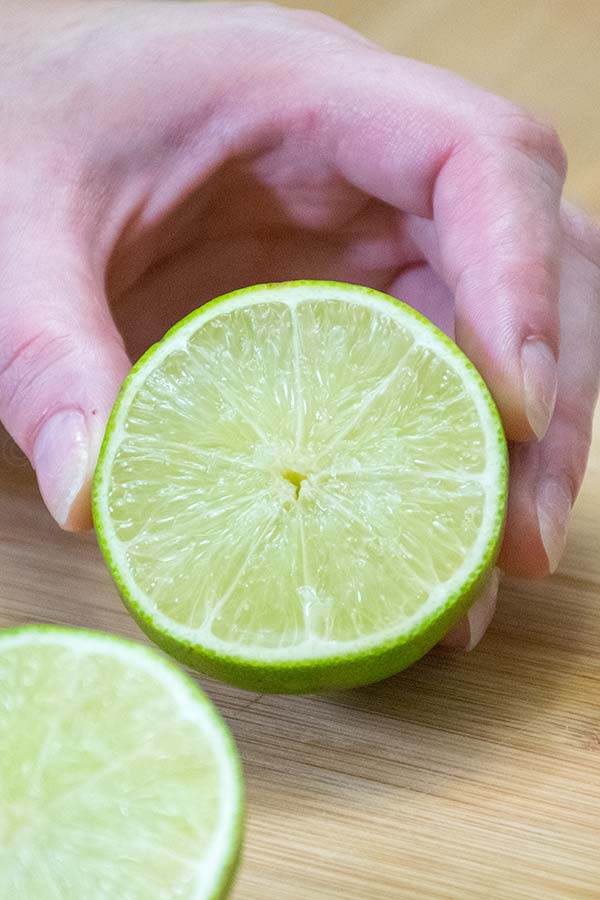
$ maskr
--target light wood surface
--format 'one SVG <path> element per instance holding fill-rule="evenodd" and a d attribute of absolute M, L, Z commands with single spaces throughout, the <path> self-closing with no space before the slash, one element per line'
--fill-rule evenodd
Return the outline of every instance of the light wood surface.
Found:
<path fill-rule="evenodd" d="M 600 898 L 600 432 L 597 428 L 588 475 L 576 507 L 566 554 L 558 574 L 542 583 L 505 582 L 496 619 L 482 645 L 469 657 L 453 658 L 434 653 L 405 673 L 379 685 L 332 696 L 285 698 L 253 695 L 204 681 L 232 728 L 243 756 L 248 794 L 248 829 L 245 856 L 234 893 L 235 900 L 373 900 L 443 898 L 508 900 Z M 572 160 L 567 192 L 600 215 L 600 9 L 597 0 L 471 3 L 445 0 L 342 0 L 305 4 L 336 15 L 397 51 L 444 65 L 542 112 L 558 126 Z M 29 467 L 4 433 L 0 432 L 0 627 L 36 620 L 105 629 L 143 640 L 121 604 L 92 537 L 76 537 L 58 532 L 41 505 Z"/>

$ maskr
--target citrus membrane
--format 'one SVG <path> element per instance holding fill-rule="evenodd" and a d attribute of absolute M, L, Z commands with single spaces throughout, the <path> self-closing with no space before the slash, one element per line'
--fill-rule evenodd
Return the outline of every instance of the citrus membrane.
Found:
<path fill-rule="evenodd" d="M 338 283 L 306 281 L 256 286 L 219 297 L 188 316 L 142 357 L 125 381 L 109 422 L 95 478 L 94 515 L 100 544 L 127 605 L 143 629 L 168 652 L 201 671 L 250 689 L 281 692 L 307 691 L 367 683 L 394 673 L 424 654 L 470 605 L 494 563 L 505 511 L 507 471 L 506 444 L 498 413 L 480 375 L 453 342 L 408 306 L 368 288 Z"/>
<path fill-rule="evenodd" d="M 240 847 L 242 794 L 240 766 L 233 741 L 214 708 L 193 682 L 156 651 L 103 634 L 47 627 L 26 627 L 0 633 L 0 900 L 201 900 L 225 896 L 234 872 Z"/>

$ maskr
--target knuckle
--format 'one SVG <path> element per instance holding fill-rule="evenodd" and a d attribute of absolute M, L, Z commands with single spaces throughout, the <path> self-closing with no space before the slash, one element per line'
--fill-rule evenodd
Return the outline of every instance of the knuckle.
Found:
<path fill-rule="evenodd" d="M 497 126 L 499 137 L 513 149 L 537 162 L 541 162 L 548 166 L 564 181 L 567 171 L 567 155 L 557 130 L 551 125 L 524 109 L 506 101 L 502 101 L 496 108 Z"/>
<path fill-rule="evenodd" d="M 62 329 L 45 327 L 43 331 L 19 338 L 16 334 L 13 340 L 9 338 L 7 351 L 0 358 L 0 403 L 3 413 L 9 413 L 16 404 L 24 404 L 37 393 L 42 381 L 57 364 L 76 355 L 76 348 L 71 336 Z"/>
<path fill-rule="evenodd" d="M 514 299 L 506 307 L 513 328 L 517 327 L 522 334 L 544 334 L 547 341 L 557 350 L 559 342 L 560 323 L 558 307 L 559 289 L 559 260 L 552 255 L 551 251 L 542 251 L 536 257 L 518 258 L 505 267 L 498 277 L 498 285 L 505 297 Z M 516 298 L 528 297 L 526 305 Z"/>
<path fill-rule="evenodd" d="M 563 182 L 566 177 L 568 164 L 566 153 L 557 131 L 551 126 L 534 119 L 529 117 L 514 122 L 507 138 L 516 149 L 535 159 L 542 161 L 552 168 Z"/>
<path fill-rule="evenodd" d="M 564 236 L 574 249 L 600 270 L 600 226 L 586 213 L 569 202 L 563 202 L 561 218 Z"/>
<path fill-rule="evenodd" d="M 546 301 L 544 305 L 550 301 L 555 302 L 558 298 L 558 272 L 559 262 L 551 252 L 542 248 L 535 258 L 527 257 L 515 259 L 499 276 L 499 283 L 503 288 L 522 292 L 533 300 L 541 300 Z"/>

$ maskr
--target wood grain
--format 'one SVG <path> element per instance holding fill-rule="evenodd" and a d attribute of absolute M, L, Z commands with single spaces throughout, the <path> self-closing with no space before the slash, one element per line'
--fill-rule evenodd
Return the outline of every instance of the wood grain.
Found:
<path fill-rule="evenodd" d="M 597 427 L 588 476 L 576 507 L 566 555 L 557 575 L 539 584 L 507 581 L 502 588 L 498 615 L 484 643 L 468 658 L 432 654 L 405 673 L 379 685 L 332 696 L 285 698 L 254 695 L 203 681 L 227 719 L 242 751 L 248 790 L 248 832 L 245 857 L 234 894 L 235 900 L 334 900 L 424 900 L 600 898 L 600 431 Z M 336 15 L 395 50 L 448 67 L 538 110 L 558 126 L 570 155 L 569 194 L 600 215 L 600 13 L 596 2 L 486 2 L 325 0 L 308 5 Z M 91 536 L 77 537 L 58 532 L 41 505 L 29 467 L 7 437 L 0 432 L 0 627 L 35 620 L 105 629 L 144 640 L 122 606 Z"/>

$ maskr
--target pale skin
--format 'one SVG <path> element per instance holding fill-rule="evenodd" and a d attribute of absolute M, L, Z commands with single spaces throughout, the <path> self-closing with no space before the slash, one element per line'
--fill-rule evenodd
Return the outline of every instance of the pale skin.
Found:
<path fill-rule="evenodd" d="M 8 2 L 0 12 L 0 419 L 35 467 L 42 496 L 59 525 L 72 531 L 91 527 L 90 483 L 109 410 L 133 359 L 186 312 L 220 293 L 253 283 L 301 278 L 326 278 L 366 284 L 405 299 L 450 333 L 481 371 L 500 409 L 511 450 L 510 498 L 500 566 L 509 573 L 538 578 L 555 569 L 562 553 L 571 508 L 584 475 L 600 372 L 600 234 L 585 215 L 561 200 L 567 161 L 556 132 L 523 110 L 447 72 L 388 53 L 331 18 L 262 4 L 159 2 Z M 469 649 L 481 638 L 494 613 L 498 581 L 496 572 L 467 617 L 447 638 L 448 645 Z"/>

